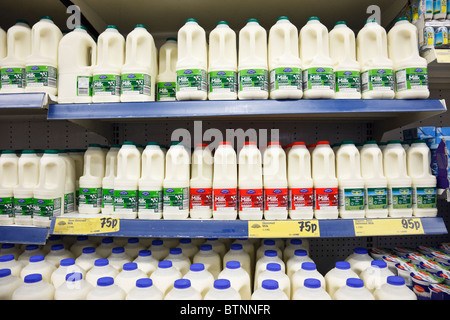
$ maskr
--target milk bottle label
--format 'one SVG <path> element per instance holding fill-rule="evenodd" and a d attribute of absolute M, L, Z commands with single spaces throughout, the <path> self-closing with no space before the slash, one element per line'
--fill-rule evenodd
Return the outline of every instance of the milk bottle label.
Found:
<path fill-rule="evenodd" d="M 328 90 L 329 89 L 334 90 L 334 77 L 333 68 L 312 67 L 314 68 L 309 68 L 303 71 L 303 90 L 305 91 L 313 89 L 324 89 Z"/>
<path fill-rule="evenodd" d="M 361 80 L 362 92 L 372 91 L 376 91 L 385 90 L 390 91 L 394 90 L 394 77 L 392 69 L 371 69 L 361 73 Z"/>
<path fill-rule="evenodd" d="M 428 89 L 428 81 L 427 68 L 406 68 L 395 71 L 395 83 L 396 91 L 400 91 L 412 89 Z"/>
<path fill-rule="evenodd" d="M 209 92 L 237 92 L 237 73 L 234 71 L 213 71 L 209 73 Z"/>
<path fill-rule="evenodd" d="M 417 188 L 413 188 L 413 200 L 416 205 L 417 203 L 417 208 L 421 209 L 425 209 L 436 208 L 437 206 L 437 197 L 436 188 L 434 187 L 415 187 Z"/>
<path fill-rule="evenodd" d="M 302 72 L 300 68 L 292 67 L 283 67 L 279 68 L 276 68 L 270 71 L 270 90 L 285 89 L 302 90 Z"/>
<path fill-rule="evenodd" d="M 4 197 L 0 198 L 0 215 L 5 216 L 13 217 L 13 197 Z"/>
<path fill-rule="evenodd" d="M 233 211 L 237 210 L 237 188 L 228 188 L 226 189 L 214 189 L 213 192 L 214 201 L 213 202 L 214 207 L 214 211 L 223 211 L 227 210 L 229 211 Z"/>
<path fill-rule="evenodd" d="M 26 76 L 26 86 L 33 87 L 42 87 L 57 88 L 57 68 L 51 66 L 37 65 L 27 66 L 25 70 Z"/>
<path fill-rule="evenodd" d="M 205 70 L 201 69 L 185 69 L 181 70 L 177 70 L 177 92 L 182 91 L 207 91 L 207 75 Z"/>
<path fill-rule="evenodd" d="M 137 190 L 114 190 L 114 203 L 115 211 L 124 211 L 137 212 Z"/>
<path fill-rule="evenodd" d="M 158 101 L 172 101 L 176 100 L 176 82 L 158 82 L 157 85 L 157 93 Z"/>
<path fill-rule="evenodd" d="M 1 68 L 0 72 L 1 78 L 1 87 L 4 88 L 10 89 L 25 88 L 25 68 Z"/>
<path fill-rule="evenodd" d="M 102 195 L 102 188 L 83 188 L 83 187 L 79 189 L 79 205 L 81 206 L 90 207 L 94 208 L 101 207 Z"/>
<path fill-rule="evenodd" d="M 364 210 L 365 208 L 365 202 L 364 189 L 360 188 L 345 188 L 343 189 L 339 189 L 339 195 L 340 207 L 344 208 L 344 209 L 349 211 L 354 210 Z"/>
<path fill-rule="evenodd" d="M 369 210 L 374 209 L 387 209 L 388 205 L 387 190 L 387 188 L 367 188 L 367 207 Z"/>
<path fill-rule="evenodd" d="M 266 188 L 268 189 L 264 189 L 265 197 L 265 210 L 268 210 L 282 208 L 288 208 L 288 195 L 287 188 Z"/>
<path fill-rule="evenodd" d="M 314 204 L 314 192 L 313 188 L 290 188 L 289 191 L 289 209 L 292 210 L 308 209 L 312 209 Z"/>
<path fill-rule="evenodd" d="M 139 192 L 138 199 L 138 206 L 139 210 L 143 209 L 144 210 L 153 210 L 154 213 L 158 213 L 162 212 L 163 200 L 163 194 L 162 190 L 154 191 L 144 191 L 140 190 Z"/>
<path fill-rule="evenodd" d="M 260 189 L 239 189 L 239 210 L 242 211 L 262 211 L 264 208 L 264 199 L 263 190 L 262 188 Z"/>
<path fill-rule="evenodd" d="M 34 200 L 33 198 L 14 198 L 14 206 L 13 208 L 14 212 L 14 216 L 33 216 Z"/>
<path fill-rule="evenodd" d="M 335 91 L 338 92 L 346 92 L 351 93 L 360 92 L 361 88 L 360 87 L 360 72 L 356 71 L 336 71 L 335 74 Z"/>
<path fill-rule="evenodd" d="M 212 209 L 212 188 L 190 188 L 190 209 Z"/>
<path fill-rule="evenodd" d="M 433 7 L 433 0 L 425 0 L 425 14 L 431 14 L 432 16 L 434 8 Z"/>
<path fill-rule="evenodd" d="M 338 188 L 316 188 L 314 189 L 315 197 L 315 202 L 314 207 L 316 210 L 320 210 L 322 208 L 330 208 L 334 207 L 337 208 L 338 206 Z"/>
<path fill-rule="evenodd" d="M 33 216 L 42 217 L 47 217 L 51 218 L 52 217 L 61 215 L 61 201 L 60 197 L 55 199 L 34 199 L 34 205 Z"/>
<path fill-rule="evenodd" d="M 268 71 L 265 69 L 244 69 L 239 71 L 239 91 L 268 91 Z"/>
<path fill-rule="evenodd" d="M 92 79 L 94 78 L 87 76 L 78 76 L 77 79 L 77 96 L 92 96 Z"/>
<path fill-rule="evenodd" d="M 412 188 L 410 187 L 397 188 L 399 187 L 395 188 L 390 188 L 388 189 L 389 195 L 389 205 L 391 205 L 393 209 L 407 209 L 412 208 Z"/>
<path fill-rule="evenodd" d="M 93 75 L 93 95 L 102 96 L 116 96 L 120 95 L 121 87 L 121 79 L 120 75 L 110 74 L 102 74 L 98 75 Z"/>
<path fill-rule="evenodd" d="M 436 14 L 434 15 L 447 12 L 447 1 L 445 0 L 434 0 L 434 12 L 432 13 Z"/>
<path fill-rule="evenodd" d="M 75 193 L 68 193 L 64 195 L 64 213 L 69 213 L 74 211 Z"/>
<path fill-rule="evenodd" d="M 139 73 L 128 73 L 126 74 L 122 74 L 121 81 L 121 95 L 151 95 L 151 76 L 147 74 Z"/>
<path fill-rule="evenodd" d="M 114 189 L 104 188 L 102 188 L 102 208 L 110 208 L 114 206 Z"/>
<path fill-rule="evenodd" d="M 164 188 L 163 191 L 163 201 L 164 209 L 168 208 L 172 208 L 182 210 L 189 209 L 189 188 Z"/>

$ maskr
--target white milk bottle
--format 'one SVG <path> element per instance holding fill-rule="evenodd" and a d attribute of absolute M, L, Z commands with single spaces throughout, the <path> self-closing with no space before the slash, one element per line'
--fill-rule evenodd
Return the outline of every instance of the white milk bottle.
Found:
<path fill-rule="evenodd" d="M 24 267 L 25 266 L 29 263 L 29 259 L 31 256 L 38 255 L 45 255 L 45 254 L 44 250 L 37 245 L 26 245 L 24 250 L 19 256 L 17 259 L 17 261 L 21 263 Z"/>
<path fill-rule="evenodd" d="M 364 283 L 361 279 L 357 278 L 350 278 L 346 280 L 346 285 L 340 288 L 335 292 L 333 300 L 375 300 L 373 295 L 371 294 L 369 290 L 364 287 Z"/>
<path fill-rule="evenodd" d="M 346 25 L 345 21 L 338 21 L 330 32 L 329 34 L 330 56 L 333 62 L 333 68 L 335 76 L 335 99 L 361 99 L 360 69 L 360 65 L 356 58 L 356 42 L 354 32 Z"/>
<path fill-rule="evenodd" d="M 186 256 L 192 261 L 193 258 L 195 254 L 199 251 L 199 247 L 194 243 L 193 242 L 191 238 L 181 238 L 177 247 L 181 248 L 184 255 Z"/>
<path fill-rule="evenodd" d="M 44 281 L 51 284 L 51 277 L 56 268 L 52 263 L 45 261 L 44 255 L 36 255 L 30 257 L 29 262 L 21 271 L 20 276 L 23 280 L 27 275 L 34 274 L 41 274 Z"/>
<path fill-rule="evenodd" d="M 381 150 L 375 141 L 367 141 L 362 148 L 360 152 L 361 164 L 361 175 L 364 180 L 366 200 L 366 211 L 365 218 L 386 218 L 388 214 L 387 179 L 384 175 L 383 162 L 383 155 Z"/>
<path fill-rule="evenodd" d="M 212 217 L 212 191 L 213 169 L 213 157 L 211 152 L 207 145 L 208 144 L 197 144 L 197 145 L 192 154 L 191 174 L 190 185 L 190 217 L 196 219 L 208 219 Z"/>
<path fill-rule="evenodd" d="M 250 276 L 247 271 L 240 267 L 240 263 L 237 261 L 230 261 L 226 263 L 226 267 L 219 273 L 218 279 L 227 279 L 231 282 L 231 287 L 235 289 L 240 295 L 243 300 L 250 300 L 252 292 L 251 287 L 251 283 Z"/>
<path fill-rule="evenodd" d="M 371 265 L 371 263 L 374 259 L 368 254 L 368 250 L 366 248 L 356 247 L 358 248 L 354 248 L 353 252 L 345 259 L 345 261 L 350 263 L 351 270 L 353 271 L 359 276 L 362 271 L 363 271 Z"/>
<path fill-rule="evenodd" d="M 230 301 L 237 300 L 242 300 L 241 296 L 240 295 L 235 289 L 231 287 L 231 282 L 227 279 L 218 279 L 214 281 L 214 282 L 213 288 L 212 288 L 208 291 L 204 297 L 204 300 L 226 300 Z"/>
<path fill-rule="evenodd" d="M 236 153 L 230 142 L 222 141 L 214 154 L 213 181 L 213 218 L 217 220 L 233 220 L 237 218 L 237 208 L 238 204 L 237 193 L 237 158 Z"/>
<path fill-rule="evenodd" d="M 59 154 L 63 159 L 65 163 L 66 170 L 66 174 L 64 192 L 64 212 L 65 214 L 74 212 L 76 208 L 76 202 L 75 204 L 76 197 L 75 182 L 76 176 L 75 167 L 75 163 L 73 159 L 69 156 L 67 150 L 59 150 Z"/>
<path fill-rule="evenodd" d="M 14 292 L 12 296 L 12 300 L 53 300 L 54 296 L 55 288 L 50 284 L 44 280 L 41 274 L 34 273 L 26 276 L 23 282 Z"/>
<path fill-rule="evenodd" d="M 125 39 L 119 32 L 116 26 L 112 25 L 108 25 L 105 31 L 101 33 L 98 38 L 97 53 L 97 65 L 93 68 L 92 95 L 92 102 L 120 102 L 121 80 L 121 69 L 124 63 L 125 57 Z"/>
<path fill-rule="evenodd" d="M 158 268 L 151 274 L 150 279 L 152 279 L 154 285 L 161 291 L 164 297 L 173 287 L 174 281 L 183 277 L 180 271 L 174 266 L 173 267 L 172 261 L 168 260 L 159 261 Z"/>
<path fill-rule="evenodd" d="M 312 153 L 312 176 L 314 183 L 314 215 L 316 219 L 334 219 L 338 218 L 338 181 L 336 177 L 335 159 L 335 155 L 330 146 L 328 141 L 319 141 L 314 149 Z"/>
<path fill-rule="evenodd" d="M 311 262 L 303 262 L 300 269 L 293 273 L 290 278 L 291 284 L 291 293 L 292 295 L 300 288 L 304 285 L 305 280 L 310 278 L 319 280 L 323 289 L 326 289 L 326 284 L 324 276 L 317 270 L 315 263 Z"/>
<path fill-rule="evenodd" d="M 202 300 L 202 296 L 201 295 L 196 289 L 192 287 L 189 279 L 178 279 L 174 281 L 174 283 L 173 288 L 165 295 L 164 300 Z"/>
<path fill-rule="evenodd" d="M 295 272 L 301 269 L 303 263 L 306 262 L 315 262 L 308 256 L 308 252 L 304 249 L 296 249 L 293 256 L 286 261 L 286 271 L 287 275 L 291 278 Z"/>
<path fill-rule="evenodd" d="M 96 260 L 102 258 L 95 250 L 97 250 L 93 247 L 86 247 L 82 249 L 82 254 L 76 258 L 75 262 L 77 266 L 79 266 L 84 270 L 87 272 L 94 266 Z"/>
<path fill-rule="evenodd" d="M 26 59 L 31 53 L 31 29 L 27 21 L 23 20 L 17 20 L 15 25 L 14 25 L 7 30 L 7 56 L 1 60 L 0 64 L 1 86 L 0 93 L 21 93 L 25 92 L 26 79 L 25 78 L 25 63 Z"/>
<path fill-rule="evenodd" d="M 208 50 L 205 31 L 198 23 L 195 19 L 190 18 L 186 20 L 185 25 L 179 29 L 177 37 L 178 45 L 178 57 L 176 65 L 177 78 L 176 95 L 177 100 L 207 100 L 207 86 Z"/>
<path fill-rule="evenodd" d="M 360 153 L 352 141 L 343 141 L 336 154 L 336 170 L 339 187 L 339 214 L 341 218 L 350 219 L 365 218 L 365 196 L 364 181 L 361 175 L 361 166 Z"/>
<path fill-rule="evenodd" d="M 165 169 L 165 155 L 157 142 L 148 142 L 141 156 L 141 175 L 138 184 L 139 193 L 138 196 L 138 219 L 159 219 L 162 217 L 163 201 L 162 189 Z"/>
<path fill-rule="evenodd" d="M 11 255 L 17 260 L 20 255 L 23 251 L 23 249 L 22 245 L 19 245 L 11 243 L 4 243 L 0 245 L 0 256 Z M 49 236 L 47 241 L 51 241 L 51 240 L 53 236 Z"/>
<path fill-rule="evenodd" d="M 57 268 L 59 267 L 61 260 L 70 258 L 74 258 L 74 256 L 72 252 L 65 248 L 63 244 L 56 244 L 51 246 L 51 251 L 45 255 L 45 260 L 53 265 Z"/>
<path fill-rule="evenodd" d="M 418 31 L 417 27 L 408 21 L 406 17 L 402 17 L 397 20 L 395 24 L 390 30 L 387 35 L 389 56 L 392 60 L 394 64 L 395 86 L 395 99 L 427 99 L 430 94 L 428 87 L 427 60 L 420 56 L 418 45 Z"/>
<path fill-rule="evenodd" d="M 309 278 L 305 280 L 303 286 L 299 288 L 294 292 L 292 296 L 292 300 L 331 300 L 330 295 L 323 288 L 319 279 Z"/>
<path fill-rule="evenodd" d="M 123 265 L 133 260 L 125 251 L 124 247 L 114 247 L 111 253 L 108 257 L 109 264 L 118 270 L 119 272 L 122 271 Z"/>
<path fill-rule="evenodd" d="M 311 175 L 311 155 L 306 147 L 304 142 L 294 142 L 292 148 L 288 151 L 287 164 L 288 168 L 287 172 L 289 192 L 289 217 L 292 219 L 312 219 L 314 214 L 313 208 L 314 200 L 314 196 L 313 181 Z"/>
<path fill-rule="evenodd" d="M 222 269 L 222 260 L 219 254 L 212 250 L 212 246 L 209 244 L 202 244 L 199 251 L 195 254 L 192 261 L 196 264 L 201 263 L 207 271 L 211 273 L 216 280 Z"/>
<path fill-rule="evenodd" d="M 238 160 L 238 178 L 239 200 L 239 218 L 242 220 L 261 220 L 263 216 L 264 204 L 263 182 L 262 167 L 262 156 L 254 141 L 246 141 L 243 148 L 240 150 Z"/>
<path fill-rule="evenodd" d="M 167 38 L 165 43 L 160 47 L 159 52 L 159 64 L 156 88 L 157 92 L 155 92 L 158 101 L 176 101 L 176 84 L 177 76 L 176 72 L 177 52 L 178 51 L 176 38 Z"/>
<path fill-rule="evenodd" d="M 137 280 L 143 278 L 147 277 L 146 273 L 138 268 L 137 263 L 130 262 L 123 264 L 123 268 L 115 278 L 115 283 L 121 288 L 128 294 L 135 286 Z"/>
<path fill-rule="evenodd" d="M 385 29 L 374 19 L 369 19 L 363 28 L 358 32 L 356 40 L 357 52 L 357 59 L 361 66 L 361 90 L 363 99 L 393 99 L 395 95 L 394 88 L 394 81 L 393 64 L 392 60 L 388 58 L 387 37 Z"/>
<path fill-rule="evenodd" d="M 86 300 L 87 294 L 94 288 L 91 284 L 84 279 L 82 273 L 70 273 L 67 274 L 64 282 L 60 286 L 55 288 L 55 292 L 54 299 L 57 300 Z"/>
<path fill-rule="evenodd" d="M 64 196 L 66 173 L 66 167 L 63 158 L 59 156 L 58 151 L 54 150 L 46 150 L 40 160 L 39 177 L 39 183 L 34 189 L 34 202 L 33 225 L 37 226 L 46 227 L 50 226 L 51 218 L 62 215 L 64 207 Z"/>
<path fill-rule="evenodd" d="M 250 256 L 243 248 L 242 244 L 237 243 L 233 243 L 230 247 L 230 250 L 224 255 L 223 260 L 223 266 L 221 269 L 226 267 L 226 266 L 229 261 L 238 261 L 240 264 L 241 268 L 242 268 L 249 273 L 251 281 L 253 278 L 253 276 L 251 260 Z"/>
<path fill-rule="evenodd" d="M 105 158 L 105 172 L 104 176 L 102 180 L 102 202 L 101 213 L 103 214 L 112 215 L 114 211 L 114 180 L 117 173 L 117 156 L 120 149 L 120 145 L 113 145 L 108 151 Z"/>
<path fill-rule="evenodd" d="M 249 99 L 267 99 L 269 95 L 268 81 L 269 83 L 268 64 L 267 32 L 259 23 L 257 19 L 249 19 L 244 27 L 239 31 L 238 62 L 239 82 L 238 97 L 240 100 Z"/>
<path fill-rule="evenodd" d="M 0 28 L 0 60 L 6 57 L 7 51 L 7 44 L 6 40 L 7 36 L 6 31 Z"/>
<path fill-rule="evenodd" d="M 131 101 L 155 101 L 155 88 L 156 78 L 158 70 L 157 59 L 157 52 L 153 37 L 142 24 L 138 24 L 126 37 L 125 48 L 125 62 L 121 71 L 121 96 L 120 98 L 122 102 Z"/>
<path fill-rule="evenodd" d="M 156 240 L 153 240 L 151 245 L 149 249 L 150 249 L 154 258 L 160 261 L 164 259 L 169 253 L 169 247 L 166 246 L 163 242 L 163 240 L 158 239 L 154 239 Z"/>
<path fill-rule="evenodd" d="M 221 258 L 222 260 L 227 251 L 227 248 L 224 242 L 221 241 L 221 239 L 215 238 L 209 238 L 202 244 L 209 244 L 212 246 L 212 250 L 218 253 Z"/>
<path fill-rule="evenodd" d="M 130 237 L 132 238 L 128 238 L 127 242 L 124 246 L 125 252 L 133 259 L 134 259 L 138 256 L 140 251 L 146 249 L 146 246 L 139 241 L 139 238 L 135 237 Z"/>
<path fill-rule="evenodd" d="M 326 290 L 331 297 L 333 298 L 336 291 L 341 287 L 345 286 L 348 278 L 358 278 L 358 276 L 352 269 L 351 271 L 350 263 L 346 261 L 339 261 L 335 263 L 335 267 L 330 270 L 326 273 L 324 277 L 326 284 Z"/>
<path fill-rule="evenodd" d="M 126 294 L 124 290 L 120 288 L 117 284 L 114 283 L 114 277 L 105 276 L 98 279 L 96 285 L 87 295 L 86 300 L 125 300 Z"/>
<path fill-rule="evenodd" d="M 11 275 L 16 277 L 20 277 L 20 273 L 23 267 L 23 264 L 15 259 L 15 256 L 11 254 L 8 254 L 0 256 L 0 270 L 3 269 L 8 269 L 11 271 Z"/>
<path fill-rule="evenodd" d="M 263 241 L 258 248 L 256 252 L 256 260 L 258 260 L 263 257 L 266 250 L 273 250 L 277 251 L 277 255 L 280 259 L 283 258 L 281 248 L 278 247 L 275 240 L 273 239 L 264 239 Z"/>
<path fill-rule="evenodd" d="M 413 212 L 412 207 L 413 203 L 412 198 L 412 182 L 407 173 L 407 164 L 406 153 L 399 140 L 390 140 L 383 152 L 383 158 L 384 172 L 388 182 L 389 217 L 411 217 Z"/>
<path fill-rule="evenodd" d="M 306 239 L 303 239 L 293 238 L 289 240 L 288 240 L 287 244 L 283 251 L 283 260 L 286 264 L 290 258 L 294 256 L 294 254 L 295 250 L 299 249 L 303 249 L 307 251 L 308 253 L 309 247 L 309 246 Z"/>
<path fill-rule="evenodd" d="M 138 182 L 141 175 L 141 156 L 139 151 L 134 143 L 129 141 L 125 141 L 119 151 L 117 157 L 117 174 L 114 180 L 114 211 L 113 216 L 126 219 L 134 219 L 137 217 L 138 191 Z"/>
<path fill-rule="evenodd" d="M 329 37 L 327 28 L 321 23 L 317 17 L 310 17 L 306 25 L 301 28 L 299 35 L 300 57 L 303 67 L 303 78 L 302 76 L 304 94 L 303 95 L 305 99 L 319 99 L 321 98 L 330 99 L 334 97 L 334 82 L 333 63 L 329 55 Z"/>
<path fill-rule="evenodd" d="M 20 278 L 12 274 L 10 269 L 0 269 L 0 300 L 11 300 L 14 292 L 23 282 Z"/>
<path fill-rule="evenodd" d="M 417 296 L 412 290 L 407 287 L 405 283 L 405 279 L 399 276 L 389 276 L 386 283 L 379 288 L 375 290 L 373 294 L 376 300 L 417 300 Z"/>
<path fill-rule="evenodd" d="M 75 257 L 79 257 L 82 253 L 83 249 L 87 247 L 91 247 L 95 245 L 91 242 L 91 241 L 88 236 L 82 235 L 76 237 L 76 241 L 70 246 L 70 250 L 74 255 Z"/>
<path fill-rule="evenodd" d="M 150 250 L 140 250 L 138 256 L 132 261 L 136 263 L 137 263 L 139 269 L 143 271 L 149 276 L 156 270 L 159 261 L 152 255 L 152 251 Z"/>
<path fill-rule="evenodd" d="M 163 182 L 163 219 L 186 219 L 189 215 L 189 190 L 190 168 L 190 157 L 185 147 L 181 143 L 173 142 L 166 155 L 165 166 L 165 178 Z"/>
<path fill-rule="evenodd" d="M 85 27 L 81 26 L 76 26 L 74 30 L 63 36 L 59 43 L 58 56 L 58 103 L 88 103 L 92 102 L 92 69 L 97 61 L 97 46 L 95 41 L 88 33 Z"/>
<path fill-rule="evenodd" d="M 182 275 L 183 277 L 189 270 L 189 269 L 191 262 L 189 258 L 183 254 L 182 249 L 177 247 L 178 248 L 170 248 L 169 253 L 169 255 L 164 259 L 171 261 L 174 267 L 178 269 Z"/>
<path fill-rule="evenodd" d="M 31 32 L 31 54 L 26 59 L 25 71 L 26 81 L 26 85 L 25 92 L 44 92 L 54 96 L 57 96 L 58 53 L 59 43 L 63 35 L 60 29 L 56 26 L 51 17 L 47 16 L 42 16 L 40 21 L 33 25 Z"/>
<path fill-rule="evenodd" d="M 0 161 L 0 225 L 10 225 L 14 224 L 14 189 L 18 183 L 18 164 L 19 158 L 13 150 L 5 150 L 1 152 Z"/>
<path fill-rule="evenodd" d="M 112 250 L 115 246 L 114 241 L 112 237 L 106 237 L 102 239 L 101 242 L 96 249 L 96 253 L 100 255 L 102 259 L 103 258 L 106 258 L 111 254 Z"/>
<path fill-rule="evenodd" d="M 288 300 L 288 298 L 286 294 L 281 290 L 277 281 L 271 279 L 267 279 L 262 282 L 261 287 L 254 291 L 252 295 L 251 300 Z"/>
<path fill-rule="evenodd" d="M 266 270 L 260 273 L 257 280 L 254 285 L 254 291 L 258 290 L 262 286 L 262 282 L 267 279 L 271 279 L 277 281 L 281 290 L 282 290 L 290 300 L 291 294 L 291 281 L 285 272 L 282 271 L 280 264 L 276 263 L 270 263 L 266 265 Z"/>
<path fill-rule="evenodd" d="M 209 85 L 208 100 L 237 100 L 237 60 L 236 35 L 235 31 L 231 29 L 226 21 L 220 21 L 217 25 L 211 32 L 209 36 L 209 46 L 208 73 Z"/>
<path fill-rule="evenodd" d="M 255 265 L 255 256 L 256 252 L 255 245 L 247 238 L 237 238 L 239 239 L 235 239 L 232 244 L 241 244 L 243 248 L 243 250 L 249 254 L 250 258 L 250 268 L 252 271 Z"/>
<path fill-rule="evenodd" d="M 135 286 L 126 296 L 126 300 L 163 300 L 163 295 L 160 290 L 153 285 L 153 280 L 146 278 L 141 278 L 136 281 Z"/>
<path fill-rule="evenodd" d="M 430 164 L 431 155 L 430 150 L 424 140 L 414 140 L 407 152 L 407 171 L 412 180 L 413 196 L 413 215 L 417 217 L 433 217 L 437 215 L 436 176 L 432 175 Z"/>
<path fill-rule="evenodd" d="M 92 286 L 96 286 L 98 280 L 102 277 L 112 277 L 112 278 L 116 277 L 119 272 L 116 268 L 109 264 L 109 263 L 108 259 L 102 258 L 100 259 L 95 260 L 94 265 L 86 274 L 86 279 Z"/>
<path fill-rule="evenodd" d="M 286 159 L 286 155 L 279 142 L 270 142 L 263 155 L 263 173 L 264 195 L 265 208 L 264 213 L 264 218 L 268 220 L 282 220 L 287 219 L 288 213 L 288 194 L 287 189 L 288 185 L 287 180 Z"/>
<path fill-rule="evenodd" d="M 190 265 L 190 270 L 182 277 L 185 279 L 189 279 L 193 288 L 195 288 L 202 296 L 204 298 L 208 291 L 212 288 L 214 284 L 215 278 L 205 267 L 204 263 L 194 263 Z"/>
<path fill-rule="evenodd" d="M 74 160 L 75 166 L 75 178 L 76 176 L 75 184 L 76 204 L 75 204 L 78 211 L 79 199 L 79 180 L 83 173 L 84 165 L 84 154 L 85 150 L 83 149 L 69 149 L 69 156 Z"/>
<path fill-rule="evenodd" d="M 301 62 L 299 56 L 299 51 L 298 30 L 296 26 L 290 22 L 287 16 L 282 16 L 277 19 L 276 24 L 272 26 L 269 32 L 268 45 L 268 61 L 270 73 L 270 99 L 301 99 L 303 95 L 302 84 Z"/>
<path fill-rule="evenodd" d="M 254 275 L 254 281 L 257 282 L 258 280 L 259 274 L 263 272 L 267 268 L 267 264 L 272 263 L 279 263 L 283 272 L 286 272 L 286 267 L 285 263 L 281 260 L 281 258 L 277 256 L 277 251 L 273 250 L 267 250 L 264 252 L 264 256 L 256 261 Z"/>
<path fill-rule="evenodd" d="M 386 262 L 382 260 L 372 260 L 371 265 L 361 272 L 359 277 L 363 280 L 366 288 L 372 293 L 380 287 L 387 282 L 387 277 L 395 275 L 388 268 Z"/>
<path fill-rule="evenodd" d="M 83 174 L 80 178 L 79 183 L 80 190 L 79 191 L 79 213 L 86 214 L 93 214 L 100 213 L 101 209 L 102 191 L 102 182 L 105 172 L 105 156 L 99 144 L 90 144 L 84 155 L 84 167 Z"/>

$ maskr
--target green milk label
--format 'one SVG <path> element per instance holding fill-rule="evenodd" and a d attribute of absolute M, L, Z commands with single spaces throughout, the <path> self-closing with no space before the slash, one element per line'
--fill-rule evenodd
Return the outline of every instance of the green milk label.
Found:
<path fill-rule="evenodd" d="M 361 84 L 362 92 L 383 90 L 392 91 L 394 90 L 394 74 L 392 69 L 371 69 L 361 73 Z"/>
<path fill-rule="evenodd" d="M 176 87 L 177 92 L 182 91 L 207 91 L 207 75 L 206 70 L 202 69 L 184 69 L 180 70 L 177 70 L 177 89 Z"/>
<path fill-rule="evenodd" d="M 210 71 L 208 77 L 209 75 L 209 92 L 237 92 L 237 72 L 233 71 Z"/>
<path fill-rule="evenodd" d="M 244 69 L 239 71 L 239 91 L 268 91 L 269 87 L 268 86 L 268 70 L 264 69 Z"/>
<path fill-rule="evenodd" d="M 61 203 L 61 198 L 58 198 L 54 199 L 34 199 L 34 207 L 33 216 L 38 217 L 47 217 L 49 218 L 59 216 L 61 215 L 62 204 Z"/>
<path fill-rule="evenodd" d="M 14 216 L 13 205 L 13 197 L 0 197 L 0 216 L 5 216 L 12 217 Z"/>
<path fill-rule="evenodd" d="M 34 199 L 32 198 L 14 198 L 14 216 L 31 216 L 33 215 L 34 205 Z"/>
<path fill-rule="evenodd" d="M 322 67 L 315 67 L 311 68 L 303 69 L 303 90 L 305 91 L 313 89 L 334 90 L 334 73 L 332 68 Z"/>
<path fill-rule="evenodd" d="M 360 72 L 358 71 L 336 71 L 335 74 L 335 92 L 359 93 L 361 90 Z"/>
<path fill-rule="evenodd" d="M 172 101 L 176 100 L 176 82 L 158 82 L 157 85 L 157 100 L 160 101 Z"/>
<path fill-rule="evenodd" d="M 340 207 L 344 208 L 346 211 L 359 210 L 365 210 L 365 192 L 364 188 L 345 188 L 343 189 L 339 189 L 339 195 Z"/>
<path fill-rule="evenodd" d="M 302 90 L 302 73 L 301 68 L 291 67 L 282 67 L 280 68 L 276 68 L 271 70 L 270 75 L 270 91 L 281 89 Z"/>
<path fill-rule="evenodd" d="M 185 188 L 164 188 L 163 191 L 163 204 L 164 208 L 170 207 L 175 208 L 179 208 L 177 209 L 182 210 L 189 209 L 189 188 L 187 187 Z"/>
<path fill-rule="evenodd" d="M 121 75 L 121 95 L 142 95 L 151 96 L 151 76 L 147 74 L 141 73 L 126 73 Z"/>
<path fill-rule="evenodd" d="M 124 210 L 133 212 L 137 212 L 137 190 L 114 190 L 114 203 L 115 211 L 122 211 Z"/>
<path fill-rule="evenodd" d="M 366 193 L 367 191 L 367 207 L 369 210 L 378 209 L 387 209 L 388 207 L 388 193 L 387 188 L 367 188 Z"/>
<path fill-rule="evenodd" d="M 109 208 L 114 207 L 114 189 L 106 188 L 102 188 L 102 208 Z"/>
<path fill-rule="evenodd" d="M 79 192 L 79 206 L 86 206 L 96 208 L 101 207 L 102 197 L 102 188 L 90 188 L 80 187 Z"/>
<path fill-rule="evenodd" d="M 413 196 L 414 202 L 417 206 L 418 209 L 433 209 L 437 207 L 437 194 L 436 187 L 417 187 L 413 189 Z"/>
<path fill-rule="evenodd" d="M 0 70 L 1 82 L 1 87 L 5 89 L 12 89 L 25 88 L 26 83 L 25 78 L 25 68 L 1 68 Z"/>
<path fill-rule="evenodd" d="M 139 210 L 151 210 L 155 213 L 159 213 L 162 212 L 163 206 L 163 192 L 162 190 L 154 191 L 145 191 L 140 190 L 139 192 L 138 199 L 138 206 Z"/>
<path fill-rule="evenodd" d="M 57 88 L 57 68 L 51 66 L 39 65 L 34 65 L 32 66 L 27 66 L 25 70 L 26 78 L 26 86 L 33 87 L 42 87 Z"/>
<path fill-rule="evenodd" d="M 395 87 L 397 92 L 400 91 L 415 89 L 428 89 L 428 79 L 427 68 L 406 68 L 395 71 Z"/>
<path fill-rule="evenodd" d="M 102 96 L 116 96 L 120 95 L 121 89 L 121 76 L 113 74 L 101 74 L 93 76 L 93 95 Z"/>
<path fill-rule="evenodd" d="M 392 207 L 394 209 L 407 209 L 412 208 L 412 188 L 410 187 L 399 187 L 401 188 L 395 187 L 397 188 L 392 188 L 388 189 L 389 195 L 389 203 Z"/>

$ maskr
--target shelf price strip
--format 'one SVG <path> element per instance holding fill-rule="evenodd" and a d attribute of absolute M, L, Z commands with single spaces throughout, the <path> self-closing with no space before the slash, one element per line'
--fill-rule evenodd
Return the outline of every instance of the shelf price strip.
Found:
<path fill-rule="evenodd" d="M 98 218 L 57 218 L 55 222 L 53 234 L 94 234 L 116 232 L 120 230 L 120 219 L 108 217 L 100 217 Z"/>
<path fill-rule="evenodd" d="M 395 235 L 414 235 L 425 234 L 424 232 L 423 225 L 420 218 L 391 218 L 389 219 L 355 219 L 354 224 L 355 236 L 372 236 Z"/>
<path fill-rule="evenodd" d="M 280 237 L 284 238 L 295 237 L 320 237 L 319 222 L 316 220 L 295 220 L 291 221 L 248 221 L 248 233 L 249 237 L 259 238 L 270 237 Z"/>

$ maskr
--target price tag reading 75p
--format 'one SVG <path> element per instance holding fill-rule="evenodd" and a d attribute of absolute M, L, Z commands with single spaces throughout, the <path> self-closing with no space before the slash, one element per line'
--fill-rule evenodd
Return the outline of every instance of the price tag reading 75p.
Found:
<path fill-rule="evenodd" d="M 259 238 L 272 237 L 276 238 L 277 237 L 287 238 L 292 237 L 320 237 L 319 224 L 317 220 L 294 220 L 290 221 L 248 221 L 248 231 L 249 237 Z"/>
<path fill-rule="evenodd" d="M 120 230 L 120 220 L 116 218 L 106 217 L 98 217 L 94 218 L 57 218 L 55 222 L 53 233 L 56 234 L 94 234 L 103 233 L 116 232 Z"/>

